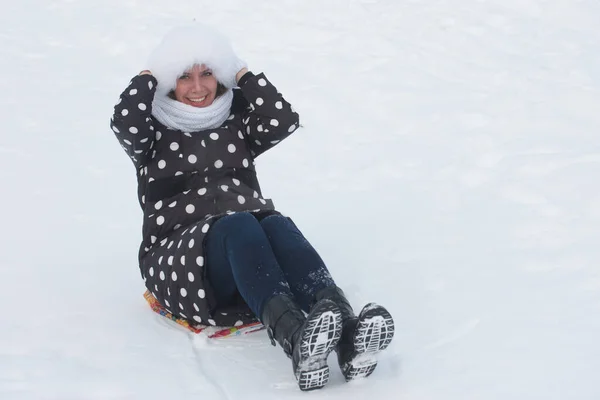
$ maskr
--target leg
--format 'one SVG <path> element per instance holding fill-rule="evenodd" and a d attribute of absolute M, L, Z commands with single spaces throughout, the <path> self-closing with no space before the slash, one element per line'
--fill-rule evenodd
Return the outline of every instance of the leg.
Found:
<path fill-rule="evenodd" d="M 208 254 L 209 262 L 215 260 L 210 269 L 214 280 L 230 281 L 231 275 L 240 293 L 250 307 L 268 328 L 268 332 L 273 344 L 277 341 L 291 359 L 295 376 L 301 389 L 308 390 L 322 388 L 329 380 L 329 368 L 327 364 L 327 356 L 336 347 L 341 335 L 341 314 L 336 304 L 326 299 L 316 304 L 306 318 L 294 300 L 293 296 L 273 252 L 267 236 L 256 218 L 250 213 L 237 213 L 222 218 L 215 222 L 209 233 Z M 229 283 L 220 285 L 227 289 L 232 288 Z M 217 271 L 223 267 L 226 271 Z M 210 255 L 211 250 L 216 254 Z"/>
<path fill-rule="evenodd" d="M 221 218 L 213 224 L 208 234 L 207 241 L 207 260 L 208 278 L 218 294 L 217 298 L 223 301 L 225 306 L 235 295 L 237 289 L 252 311 L 260 318 L 264 304 L 270 298 L 277 295 L 286 295 L 292 297 L 289 287 L 273 253 L 267 238 L 258 221 L 249 213 L 236 213 Z"/>
<path fill-rule="evenodd" d="M 314 299 L 315 293 L 327 287 L 336 285 L 323 261 L 317 252 L 293 223 L 286 217 L 279 215 L 272 215 L 260 221 L 262 227 L 267 236 L 276 257 L 294 296 L 304 311 L 308 312 L 311 303 Z"/>
<path fill-rule="evenodd" d="M 318 254 L 293 223 L 284 216 L 274 215 L 261 220 L 261 224 L 267 235 L 292 291 L 305 311 L 318 302 L 326 299 L 332 301 L 339 307 L 342 320 L 342 335 L 336 350 L 338 354 L 338 361 L 346 381 L 369 376 L 374 370 L 377 364 L 376 354 L 388 347 L 394 335 L 394 323 L 392 317 L 384 307 L 371 303 L 364 307 L 358 317 L 354 313 L 342 290 L 336 286 L 324 263 Z"/>
<path fill-rule="evenodd" d="M 223 240 L 225 232 L 218 220 L 207 234 L 205 249 L 206 253 L 206 274 L 207 278 L 214 290 L 214 293 L 218 307 L 224 307 L 232 304 L 235 300 L 236 294 L 238 291 L 231 266 L 228 259 L 224 240 Z"/>

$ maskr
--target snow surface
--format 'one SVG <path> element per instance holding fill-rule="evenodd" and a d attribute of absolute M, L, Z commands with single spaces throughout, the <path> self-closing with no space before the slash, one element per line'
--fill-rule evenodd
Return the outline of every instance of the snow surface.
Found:
<path fill-rule="evenodd" d="M 32 399 L 374 399 L 596 400 L 600 398 L 600 262 L 600 134 L 600 3 L 596 0 L 404 0 L 255 1 L 20 0 L 3 3 L 0 15 L 0 115 L 4 126 L 0 146 L 2 226 L 0 237 L 3 316 L 0 321 L 0 399 Z M 397 335 L 371 379 L 345 384 L 333 359 L 331 385 L 309 395 L 296 389 L 289 360 L 260 333 L 239 339 L 209 341 L 186 333 L 151 312 L 142 297 L 143 287 L 136 261 L 142 218 L 136 198 L 134 170 L 108 127 L 113 105 L 131 77 L 143 69 L 146 56 L 170 27 L 193 18 L 226 28 L 240 54 L 255 72 L 264 71 L 300 113 L 304 128 L 257 160 L 263 189 L 283 212 L 291 215 L 321 254 L 357 309 L 370 300 L 386 305 L 396 319 Z"/>

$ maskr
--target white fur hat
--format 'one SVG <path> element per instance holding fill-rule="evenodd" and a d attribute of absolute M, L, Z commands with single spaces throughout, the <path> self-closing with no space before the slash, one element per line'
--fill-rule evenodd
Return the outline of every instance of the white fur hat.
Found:
<path fill-rule="evenodd" d="M 236 86 L 235 75 L 247 65 L 237 57 L 228 38 L 210 27 L 197 23 L 175 28 L 168 32 L 160 43 L 149 56 L 148 67 L 158 82 L 157 89 L 157 94 L 164 95 L 176 87 L 177 80 L 184 72 L 195 64 L 204 64 L 211 69 L 218 82 L 229 88 Z"/>

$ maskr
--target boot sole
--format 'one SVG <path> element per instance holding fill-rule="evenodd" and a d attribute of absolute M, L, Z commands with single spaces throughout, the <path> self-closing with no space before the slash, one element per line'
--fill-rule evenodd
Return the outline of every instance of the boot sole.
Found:
<path fill-rule="evenodd" d="M 341 330 L 342 326 L 341 313 L 336 304 L 330 301 L 320 301 L 313 309 L 307 317 L 306 324 L 299 342 L 300 348 L 300 358 L 296 372 L 296 377 L 298 381 L 299 387 L 302 391 L 307 391 L 321 388 L 327 384 L 329 380 L 329 367 L 327 364 L 328 355 L 334 350 L 341 336 Z"/>
<path fill-rule="evenodd" d="M 395 329 L 393 319 L 389 313 L 385 308 L 374 303 L 369 303 L 361 312 L 359 316 L 353 342 L 355 351 L 348 362 L 341 368 L 344 376 L 347 381 L 369 377 L 374 371 L 377 365 L 377 354 L 388 347 L 393 338 Z"/>

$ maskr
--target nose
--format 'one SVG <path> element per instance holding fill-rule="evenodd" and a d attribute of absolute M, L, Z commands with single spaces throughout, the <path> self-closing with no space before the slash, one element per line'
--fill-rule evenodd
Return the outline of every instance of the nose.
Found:
<path fill-rule="evenodd" d="M 203 86 L 200 78 L 196 76 L 195 76 L 193 80 L 193 90 L 198 92 L 202 90 L 203 88 Z"/>

